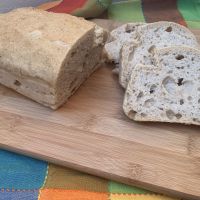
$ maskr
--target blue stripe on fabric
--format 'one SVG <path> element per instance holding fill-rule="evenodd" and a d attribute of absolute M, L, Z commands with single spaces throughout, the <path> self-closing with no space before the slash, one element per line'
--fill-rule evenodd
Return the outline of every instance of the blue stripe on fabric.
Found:
<path fill-rule="evenodd" d="M 43 3 L 50 2 L 53 0 L 0 0 L 0 13 L 4 13 L 16 8 L 25 7 L 35 7 L 42 4 Z"/>
<path fill-rule="evenodd" d="M 3 150 L 0 149 L 0 188 L 13 189 L 39 189 L 43 184 L 45 179 L 48 163 L 31 158 L 13 153 Z"/>
<path fill-rule="evenodd" d="M 38 190 L 36 191 L 0 191 L 0 200 L 37 200 L 38 198 L 39 192 Z"/>

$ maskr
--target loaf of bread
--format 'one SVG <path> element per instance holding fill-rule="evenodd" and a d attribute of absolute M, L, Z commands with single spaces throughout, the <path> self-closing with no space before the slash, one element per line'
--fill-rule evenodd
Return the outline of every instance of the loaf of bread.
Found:
<path fill-rule="evenodd" d="M 160 48 L 165 47 L 169 47 L 173 45 L 187 45 L 191 47 L 199 48 L 199 45 L 194 35 L 190 31 L 190 30 L 178 24 L 171 22 L 156 22 L 137 27 L 137 31 L 139 36 L 138 38 L 138 42 L 129 43 L 125 43 L 121 51 L 121 56 L 119 68 L 119 81 L 122 87 L 126 88 L 131 76 L 132 71 L 138 63 L 139 64 L 147 65 L 151 64 L 151 51 L 154 46 Z"/>
<path fill-rule="evenodd" d="M 106 34 L 104 30 L 93 23 L 80 18 L 65 14 L 59 14 L 47 12 L 32 8 L 22 8 L 0 15 L 0 83 L 44 105 L 55 109 L 62 105 L 79 87 L 94 70 L 98 68 L 104 43 L 106 40 Z"/>
<path fill-rule="evenodd" d="M 115 29 L 110 33 L 110 37 L 108 41 L 105 46 L 105 52 L 107 57 L 110 62 L 115 62 L 113 63 L 118 64 L 120 59 L 120 51 L 122 47 L 125 43 L 133 43 L 138 41 L 138 37 L 139 37 L 136 30 L 137 30 L 138 27 L 144 25 L 144 23 L 127 23 Z"/>
<path fill-rule="evenodd" d="M 159 49 L 152 48 L 152 65 L 147 66 L 139 64 L 134 68 L 126 91 L 123 106 L 124 111 L 129 118 L 139 121 L 150 121 L 173 122 L 189 124 L 196 124 L 200 125 L 200 54 L 200 50 L 185 46 L 176 46 L 172 47 L 168 47 Z"/>

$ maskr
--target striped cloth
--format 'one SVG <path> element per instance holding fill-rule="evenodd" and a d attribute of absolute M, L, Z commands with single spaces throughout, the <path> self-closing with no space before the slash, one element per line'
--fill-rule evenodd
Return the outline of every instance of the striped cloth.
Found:
<path fill-rule="evenodd" d="M 153 193 L 149 191 L 134 187 L 129 186 L 112 181 L 93 176 L 55 165 L 42 161 L 19 155 L 6 151 L 0 149 L 0 200 L 174 200 L 174 199 L 166 196 Z M 0 0 L 0 12 L 6 12 L 14 8 L 26 6 L 36 6 L 40 5 L 40 8 L 54 12 L 60 12 L 69 13 L 88 18 L 95 17 L 108 18 L 123 21 L 130 21 L 151 22 L 161 20 L 175 21 L 191 28 L 200 28 L 200 11 L 199 13 L 200 4 L 200 0 L 131 0 L 127 1 L 123 0 L 114 0 L 110 6 L 111 1 L 107 0 L 65 0 L 61 1 L 41 0 Z"/>
<path fill-rule="evenodd" d="M 0 0 L 0 12 L 6 12 L 10 10 L 18 7 L 31 6 L 39 6 L 43 9 L 55 12 L 70 13 L 74 15 L 81 16 L 88 18 L 97 17 L 102 18 L 107 18 L 127 22 L 125 21 L 142 22 L 152 22 L 162 20 L 173 21 L 189 27 L 190 28 L 200 28 L 200 0 L 59 0 L 55 1 L 51 0 Z"/>
<path fill-rule="evenodd" d="M 174 200 L 174 199 L 135 187 L 129 186 L 112 181 L 90 175 L 66 168 L 31 158 L 6 151 L 0 149 L 0 200 Z"/>
<path fill-rule="evenodd" d="M 189 27 L 190 28 L 200 28 L 200 0 L 113 0 L 112 4 L 108 10 L 108 18 L 117 20 L 122 21 L 133 21 L 148 22 L 163 21 L 161 20 L 168 21 L 172 21 Z"/>

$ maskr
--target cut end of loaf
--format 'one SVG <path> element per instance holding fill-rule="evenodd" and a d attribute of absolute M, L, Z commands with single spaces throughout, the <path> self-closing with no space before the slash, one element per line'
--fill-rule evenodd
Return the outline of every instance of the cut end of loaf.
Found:
<path fill-rule="evenodd" d="M 175 45 L 184 45 L 196 48 L 199 48 L 199 45 L 195 37 L 191 31 L 184 27 L 178 24 L 171 22 L 157 22 L 149 24 L 143 26 L 139 26 L 137 30 L 138 34 L 140 37 L 137 47 L 134 47 L 134 52 L 129 50 L 135 45 L 126 42 L 125 46 L 127 46 L 122 48 L 122 55 L 120 71 L 121 71 L 120 76 L 120 83 L 122 87 L 126 88 L 131 76 L 132 71 L 137 64 L 149 65 L 153 65 L 154 60 L 151 58 L 154 57 L 154 52 L 156 48 L 160 48 L 169 47 Z"/>
<path fill-rule="evenodd" d="M 200 59 L 200 51 L 194 48 L 179 46 L 170 47 L 156 50 L 156 56 L 160 65 L 154 68 L 149 68 L 145 66 L 136 67 L 131 76 L 131 79 L 128 85 L 123 105 L 124 111 L 129 118 L 138 121 L 155 121 L 176 123 L 193 124 L 200 125 L 200 65 L 199 67 Z"/>

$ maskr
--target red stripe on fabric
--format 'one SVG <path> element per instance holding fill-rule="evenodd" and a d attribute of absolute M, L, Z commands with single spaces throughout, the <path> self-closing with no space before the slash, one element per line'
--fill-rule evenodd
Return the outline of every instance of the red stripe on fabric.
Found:
<path fill-rule="evenodd" d="M 63 0 L 60 4 L 52 8 L 48 9 L 48 11 L 59 13 L 71 13 L 75 10 L 79 8 L 83 7 L 83 5 L 88 1 L 86 0 Z"/>

